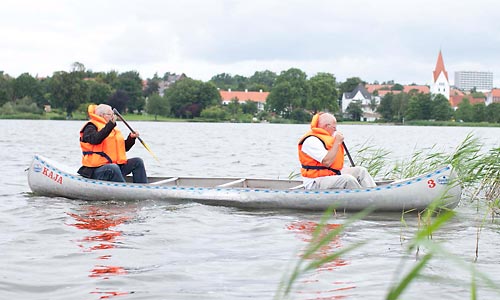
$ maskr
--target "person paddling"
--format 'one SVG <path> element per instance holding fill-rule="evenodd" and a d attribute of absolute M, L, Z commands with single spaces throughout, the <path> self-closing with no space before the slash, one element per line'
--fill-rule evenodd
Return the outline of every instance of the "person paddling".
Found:
<path fill-rule="evenodd" d="M 376 183 L 365 168 L 360 166 L 350 167 L 344 167 L 344 135 L 336 129 L 337 125 L 336 117 L 329 113 L 318 113 L 312 118 L 310 131 L 305 134 L 299 141 L 298 146 L 298 150 L 299 160 L 301 164 L 301 174 L 303 178 L 304 187 L 307 189 L 351 189 L 375 187 Z"/>
<path fill-rule="evenodd" d="M 77 173 L 87 178 L 109 181 L 120 182 L 125 182 L 125 176 L 132 173 L 133 183 L 147 183 L 147 176 L 143 160 L 137 157 L 127 159 L 126 152 L 130 150 L 135 143 L 135 139 L 139 137 L 139 133 L 136 131 L 128 135 L 127 139 L 124 139 L 122 134 L 116 126 L 116 117 L 111 107 L 105 104 L 98 105 L 89 105 L 88 112 L 90 120 L 83 127 L 80 132 L 80 144 L 82 151 L 82 166 Z"/>

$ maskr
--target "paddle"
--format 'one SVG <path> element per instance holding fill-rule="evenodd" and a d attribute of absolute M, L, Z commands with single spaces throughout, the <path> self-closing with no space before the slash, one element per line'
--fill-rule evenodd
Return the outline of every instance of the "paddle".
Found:
<path fill-rule="evenodd" d="M 346 146 L 344 142 L 342 144 L 347 155 L 351 164 L 351 167 L 355 167 L 355 164 Z"/>
<path fill-rule="evenodd" d="M 113 111 L 118 117 L 129 129 L 132 133 L 136 133 L 135 132 L 123 117 L 114 107 L 113 110 Z M 139 137 L 137 137 L 142 144 L 149 153 L 159 162 L 159 160 L 146 143 L 138 136 Z"/>

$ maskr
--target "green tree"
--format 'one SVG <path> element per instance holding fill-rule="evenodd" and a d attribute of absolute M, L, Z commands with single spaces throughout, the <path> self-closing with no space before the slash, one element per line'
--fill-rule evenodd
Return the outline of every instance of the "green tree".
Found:
<path fill-rule="evenodd" d="M 2 106 L 13 99 L 13 83 L 14 79 L 8 75 L 3 73 L 3 71 L 0 71 L 0 106 Z"/>
<path fill-rule="evenodd" d="M 194 80 L 190 78 L 186 78 L 173 84 L 170 88 L 166 90 L 166 96 L 171 106 L 171 113 L 177 117 L 188 118 L 199 117 L 202 110 L 207 107 L 218 104 L 221 102 L 220 95 L 216 87 L 211 83 L 204 83 L 198 80 Z"/>
<path fill-rule="evenodd" d="M 405 117 L 408 120 L 422 120 L 423 112 L 422 114 L 422 109 L 418 97 L 414 96 L 410 98 L 406 112 Z"/>
<path fill-rule="evenodd" d="M 43 97 L 43 91 L 41 83 L 36 79 L 27 73 L 23 73 L 13 81 L 13 100 L 21 99 L 27 97 L 33 99 L 38 106 L 42 107 L 46 101 Z"/>
<path fill-rule="evenodd" d="M 83 80 L 79 74 L 74 72 L 70 73 L 60 71 L 54 73 L 50 81 L 50 91 L 54 106 L 64 109 L 68 118 L 72 118 L 72 113 L 76 110 L 81 103 L 89 102 L 89 92 L 87 83 Z"/>
<path fill-rule="evenodd" d="M 358 77 L 350 77 L 352 78 L 347 78 L 345 82 L 339 84 L 340 96 L 339 94 L 340 98 L 344 93 L 353 91 L 360 83 L 364 85 L 366 83 L 363 81 Z"/>
<path fill-rule="evenodd" d="M 84 73 L 86 69 L 83 63 L 77 62 L 73 62 L 71 66 L 71 72 L 77 72 Z"/>
<path fill-rule="evenodd" d="M 209 82 L 213 83 L 216 87 L 223 90 L 227 90 L 231 88 L 234 84 L 234 82 L 233 78 L 230 74 L 226 73 L 222 73 L 216 75 L 211 78 Z"/>
<path fill-rule="evenodd" d="M 168 116 L 170 112 L 170 106 L 168 101 L 166 97 L 162 97 L 157 93 L 156 93 L 149 96 L 146 105 L 146 110 L 148 114 L 151 114 L 155 116 L 155 120 L 157 120 L 158 115 L 163 116 Z"/>
<path fill-rule="evenodd" d="M 492 123 L 500 123 L 500 103 L 492 103 L 487 106 L 486 107 L 486 121 Z"/>
<path fill-rule="evenodd" d="M 263 71 L 257 71 L 250 77 L 248 81 L 249 85 L 248 89 L 252 91 L 258 91 L 261 89 L 264 91 L 270 91 L 274 84 L 277 78 L 277 74 L 271 71 L 267 70 Z"/>
<path fill-rule="evenodd" d="M 256 102 L 252 101 L 246 101 L 245 103 L 241 103 L 240 105 L 242 109 L 242 112 L 245 114 L 255 115 L 258 111 L 258 107 Z"/>
<path fill-rule="evenodd" d="M 392 103 L 394 98 L 394 94 L 392 93 L 387 93 L 381 100 L 379 105 L 377 109 L 377 112 L 379 112 L 384 120 L 390 123 L 393 119 Z"/>
<path fill-rule="evenodd" d="M 339 111 L 338 98 L 338 92 L 336 88 L 336 80 L 333 74 L 327 73 L 318 73 L 318 74 L 310 78 L 309 82 L 311 90 L 311 95 L 307 102 L 307 108 L 315 112 L 326 110 L 335 113 Z"/>
<path fill-rule="evenodd" d="M 477 103 L 472 106 L 473 110 L 473 121 L 476 122 L 485 122 L 487 118 L 486 117 L 486 107 L 485 103 Z"/>
<path fill-rule="evenodd" d="M 240 75 L 236 75 L 232 78 L 234 79 L 234 83 L 231 87 L 233 90 L 242 91 L 248 88 L 248 78 Z"/>
<path fill-rule="evenodd" d="M 395 94 L 393 100 L 391 104 L 391 109 L 393 113 L 393 120 L 397 121 L 398 122 L 402 122 L 405 115 L 409 100 L 409 95 L 405 93 L 397 93 L 399 94 Z"/>
<path fill-rule="evenodd" d="M 266 110 L 268 110 L 277 113 L 278 115 L 282 115 L 289 114 L 293 106 L 291 102 L 292 96 L 292 88 L 290 82 L 281 82 L 276 84 L 275 84 L 267 98 L 266 105 Z"/>
<path fill-rule="evenodd" d="M 394 84 L 391 88 L 391 90 L 398 91 L 402 91 L 404 90 L 404 86 L 398 83 Z"/>
<path fill-rule="evenodd" d="M 455 112 L 455 118 L 456 120 L 460 120 L 464 122 L 472 122 L 473 120 L 474 113 L 473 108 L 468 98 L 463 98 L 461 102 L 458 104 L 458 108 Z"/>
<path fill-rule="evenodd" d="M 453 110 L 451 107 L 450 103 L 446 98 L 446 97 L 440 94 L 438 94 L 433 97 L 432 104 L 433 109 L 431 114 L 431 118 L 435 120 L 442 121 L 447 121 L 451 119 L 453 115 Z"/>
<path fill-rule="evenodd" d="M 107 102 L 107 104 L 114 108 L 115 108 L 121 113 L 123 113 L 127 111 L 127 105 L 130 100 L 129 95 L 124 91 L 120 90 L 116 90 L 111 96 Z"/>
<path fill-rule="evenodd" d="M 120 81 L 118 77 L 119 75 L 117 71 L 112 71 L 98 75 L 98 78 L 102 79 L 102 82 L 109 84 L 112 88 L 114 90 L 115 90 L 119 89 L 120 85 L 119 84 Z"/>
<path fill-rule="evenodd" d="M 100 82 L 96 80 L 88 80 L 85 82 L 87 82 L 89 90 L 89 99 L 91 103 L 95 103 L 98 104 L 107 102 L 110 98 L 113 93 L 113 91 L 110 85 L 106 83 Z"/>
<path fill-rule="evenodd" d="M 267 99 L 268 108 L 273 111 L 286 118 L 288 118 L 291 112 L 296 108 L 305 108 L 306 102 L 310 95 L 310 87 L 307 80 L 307 75 L 299 69 L 292 68 L 282 72 L 277 78 L 275 84 L 270 93 Z"/>
<path fill-rule="evenodd" d="M 227 103 L 227 109 L 229 112 L 232 118 L 236 118 L 236 116 L 242 112 L 238 99 L 232 99 L 228 105 Z"/>
<path fill-rule="evenodd" d="M 430 94 L 416 93 L 406 94 L 409 99 L 407 107 L 404 113 L 406 119 L 411 120 L 427 120 L 431 118 L 431 113 L 433 104 L 432 103 Z M 400 93 L 403 94 L 405 93 Z"/>
<path fill-rule="evenodd" d="M 377 100 L 373 97 L 372 98 L 370 101 L 370 102 L 369 106 L 372 111 L 376 111 L 376 110 L 378 106 Z"/>
<path fill-rule="evenodd" d="M 348 106 L 346 110 L 347 114 L 349 115 L 351 120 L 360 121 L 363 114 L 363 113 L 360 101 L 356 100 L 354 101 L 352 101 Z"/>
<path fill-rule="evenodd" d="M 121 90 L 127 94 L 129 98 L 129 102 L 127 103 L 127 107 L 129 111 L 135 111 L 139 112 L 143 110 L 145 103 L 145 101 L 142 95 L 142 80 L 138 72 L 134 71 L 127 71 L 129 72 L 122 73 L 118 75 L 118 83 L 117 90 Z"/>

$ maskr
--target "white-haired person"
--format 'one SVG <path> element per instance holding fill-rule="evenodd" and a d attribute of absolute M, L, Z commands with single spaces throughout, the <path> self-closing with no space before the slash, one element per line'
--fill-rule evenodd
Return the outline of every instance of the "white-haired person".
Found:
<path fill-rule="evenodd" d="M 103 104 L 98 105 L 89 105 L 88 112 L 90 120 L 84 125 L 80 132 L 80 144 L 82 151 L 82 166 L 78 171 L 79 174 L 88 178 L 108 181 L 121 182 L 125 182 L 125 176 L 132 173 L 133 183 L 147 183 L 147 177 L 143 160 L 138 157 L 127 159 L 126 152 L 131 149 L 135 143 L 135 139 L 139 136 L 139 132 L 130 133 L 126 140 L 120 131 L 116 126 L 116 117 L 110 105 Z"/>
<path fill-rule="evenodd" d="M 351 189 L 375 187 L 376 183 L 368 172 L 366 168 L 360 166 L 352 167 L 344 167 L 344 147 L 343 145 L 344 137 L 342 133 L 336 130 L 337 124 L 336 118 L 331 113 L 319 113 L 312 117 L 311 125 L 311 129 L 299 140 L 298 147 L 299 160 L 301 164 L 301 173 L 303 180 L 304 187 L 307 189 Z"/>

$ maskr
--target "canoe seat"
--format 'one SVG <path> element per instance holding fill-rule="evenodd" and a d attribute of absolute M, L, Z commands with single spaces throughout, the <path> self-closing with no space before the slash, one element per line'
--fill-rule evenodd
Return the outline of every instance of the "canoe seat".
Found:
<path fill-rule="evenodd" d="M 149 184 L 152 185 L 160 185 L 165 183 L 174 182 L 178 180 L 180 178 L 176 177 L 171 177 L 173 178 L 170 178 L 158 181 L 151 183 Z"/>
<path fill-rule="evenodd" d="M 245 182 L 246 180 L 246 178 L 243 178 L 229 182 L 222 184 L 216 186 L 218 187 L 229 187 L 233 186 L 238 185 Z M 242 186 L 245 187 L 244 183 Z"/>

